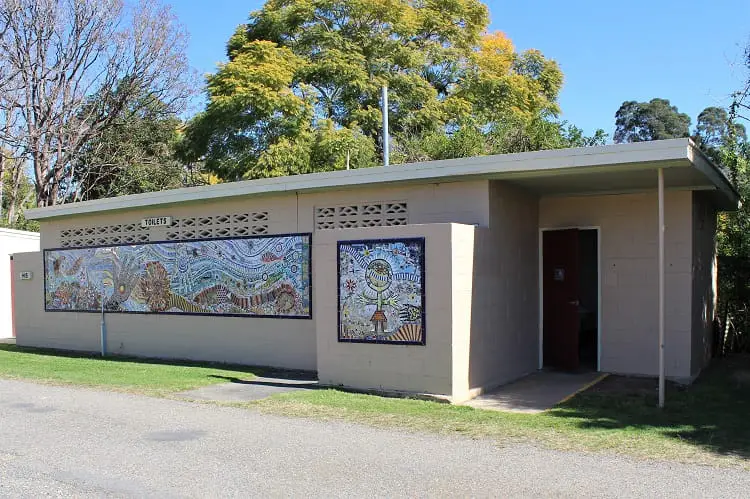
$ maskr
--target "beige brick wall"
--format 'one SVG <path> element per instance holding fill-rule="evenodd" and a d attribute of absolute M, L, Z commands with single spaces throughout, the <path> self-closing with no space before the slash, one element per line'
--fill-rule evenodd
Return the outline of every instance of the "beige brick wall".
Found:
<path fill-rule="evenodd" d="M 455 402 L 471 399 L 471 381 L 470 377 L 472 365 L 471 347 L 475 332 L 473 309 L 476 289 L 475 284 L 475 254 L 478 249 L 476 245 L 478 232 L 485 229 L 478 229 L 473 226 L 461 225 L 454 225 L 452 230 L 451 243 L 451 261 L 450 276 L 452 293 L 451 308 L 452 340 L 452 396 Z"/>
<path fill-rule="evenodd" d="M 304 320 L 195 316 L 120 314 L 106 314 L 108 352 L 118 354 L 152 357 L 203 360 L 315 370 L 315 331 L 313 320 Z M 40 253 L 24 253 L 13 256 L 17 271 L 28 270 L 34 271 L 34 279 L 22 282 L 15 275 L 17 341 L 18 345 L 88 351 L 100 351 L 100 315 L 96 313 L 44 312 L 42 257 Z"/>
<path fill-rule="evenodd" d="M 195 316 L 187 315 L 125 314 L 107 313 L 108 350 L 118 354 L 170 358 L 194 359 L 315 370 L 316 363 L 314 320 Z M 22 306 L 17 307 L 17 343 L 23 345 L 78 350 L 99 351 L 99 315 L 91 313 L 57 312 L 44 312 L 42 256 L 38 254 L 23 255 L 24 266 L 36 268 L 34 281 L 18 282 L 17 296 Z M 269 233 L 289 233 L 308 230 L 298 227 L 297 206 L 294 196 L 242 200 L 238 199 L 72 217 L 43 221 L 41 225 L 42 248 L 59 247 L 61 229 L 128 223 L 139 223 L 142 218 L 154 216 L 190 217 L 261 211 L 269 212 Z M 167 227 L 151 228 L 151 240 L 166 240 Z"/>
<path fill-rule="evenodd" d="M 696 376 L 710 359 L 713 336 L 713 321 L 715 313 L 717 296 L 716 228 L 717 216 L 716 211 L 705 192 L 693 192 L 693 256 L 692 269 L 693 273 L 692 290 L 692 344 L 691 375 Z"/>
<path fill-rule="evenodd" d="M 316 208 L 331 206 L 389 201 L 406 201 L 409 206 L 409 224 L 452 223 L 488 225 L 488 181 L 484 180 L 441 183 L 423 183 L 351 189 L 332 192 L 307 193 L 299 195 L 299 206 L 300 226 L 311 230 L 314 225 L 313 216 Z"/>
<path fill-rule="evenodd" d="M 463 262 L 473 259 L 473 285 L 471 305 L 471 319 L 469 386 L 473 390 L 492 387 L 511 380 L 537 369 L 538 349 L 538 201 L 537 197 L 504 182 L 492 181 L 490 187 L 490 228 L 477 230 L 472 255 L 467 253 Z"/>
<path fill-rule="evenodd" d="M 363 228 L 322 231 L 315 236 L 313 250 L 314 269 L 313 273 L 315 310 L 314 314 L 317 331 L 318 374 L 321 383 L 365 389 L 381 388 L 452 396 L 452 350 L 454 339 L 452 329 L 451 239 L 454 224 L 432 224 L 400 227 Z M 398 237 L 425 237 L 425 280 L 427 284 L 425 297 L 426 345 L 397 345 L 339 342 L 337 330 L 338 319 L 337 286 L 337 241 L 348 240 L 400 238 Z"/>
<path fill-rule="evenodd" d="M 350 189 L 341 191 L 228 199 L 68 217 L 41 222 L 41 248 L 61 247 L 60 230 L 123 224 L 139 224 L 142 217 L 169 216 L 174 218 L 214 216 L 235 213 L 268 212 L 268 234 L 314 232 L 314 210 L 316 206 L 331 206 L 372 202 L 407 201 L 410 224 L 459 221 L 487 225 L 488 181 L 473 181 L 436 184 L 419 183 L 387 187 Z M 109 347 L 114 352 L 123 354 L 222 361 L 316 370 L 316 320 L 304 320 L 158 315 L 108 314 Z M 95 351 L 99 349 L 99 316 L 95 313 L 43 312 L 43 275 L 41 254 L 23 257 L 24 266 L 36 271 L 34 280 L 20 283 L 19 300 L 25 305 L 18 308 L 18 343 L 24 345 Z M 435 380 L 434 372 L 425 383 L 412 383 L 416 390 L 446 392 L 450 390 Z M 149 228 L 151 241 L 167 240 L 168 227 Z M 316 279 L 329 277 L 319 272 L 313 259 L 313 291 L 318 285 Z M 450 377 L 450 358 L 446 359 L 440 375 Z M 313 243 L 324 237 L 327 231 L 318 231 L 313 236 Z M 431 364 L 420 356 L 413 365 Z M 313 317 L 317 314 L 316 298 L 313 299 Z M 335 256 L 335 249 L 327 257 Z"/>
<path fill-rule="evenodd" d="M 539 226 L 543 228 L 557 228 L 583 226 L 600 226 L 601 256 L 601 370 L 607 372 L 652 375 L 658 374 L 658 328 L 657 197 L 655 192 L 643 194 L 554 198 L 540 199 Z M 693 235 L 692 214 L 692 193 L 688 191 L 667 191 L 665 200 L 666 316 L 666 374 L 671 377 L 686 378 L 691 375 L 691 330 L 692 254 L 691 247 Z"/>
<path fill-rule="evenodd" d="M 106 226 L 117 224 L 138 224 L 144 218 L 162 216 L 170 216 L 176 219 L 187 217 L 200 217 L 253 212 L 269 212 L 268 234 L 276 234 L 312 231 L 312 226 L 301 227 L 298 222 L 296 198 L 293 194 L 285 196 L 265 196 L 254 198 L 243 198 L 216 200 L 199 203 L 192 203 L 167 206 L 142 208 L 135 210 L 96 213 L 58 218 L 41 221 L 41 249 L 61 247 L 60 232 L 65 229 Z M 165 227 L 153 227 L 148 230 L 151 241 L 162 241 L 167 239 L 167 233 L 172 229 Z"/>
<path fill-rule="evenodd" d="M 170 216 L 174 218 L 210 216 L 238 213 L 265 212 L 269 213 L 268 234 L 275 234 L 301 232 L 313 232 L 315 228 L 314 215 L 316 207 L 395 201 L 405 201 L 408 205 L 408 216 L 410 224 L 443 223 L 458 223 L 488 225 L 488 181 L 475 181 L 434 184 L 420 183 L 373 188 L 361 188 L 296 195 L 292 193 L 279 196 L 261 196 L 227 199 L 193 203 L 64 217 L 41 221 L 41 249 L 61 247 L 60 231 L 66 229 L 106 226 L 116 224 L 139 224 L 142 218 L 161 216 Z M 153 227 L 148 230 L 151 242 L 166 240 L 170 229 L 165 227 Z"/>
<path fill-rule="evenodd" d="M 28 232 L 16 231 L 0 228 L 0 338 L 11 337 L 13 333 L 12 310 L 12 300 L 11 277 L 17 273 L 13 267 L 11 260 L 11 255 L 17 252 L 23 252 L 38 251 L 39 247 L 39 238 L 38 234 Z"/>

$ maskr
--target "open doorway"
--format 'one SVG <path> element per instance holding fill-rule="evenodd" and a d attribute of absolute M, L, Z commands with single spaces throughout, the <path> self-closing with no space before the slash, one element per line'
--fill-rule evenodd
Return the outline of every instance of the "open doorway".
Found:
<path fill-rule="evenodd" d="M 542 318 L 542 367 L 569 371 L 598 370 L 599 320 L 600 309 L 599 296 L 599 236 L 597 228 L 542 230 L 541 276 Z"/>

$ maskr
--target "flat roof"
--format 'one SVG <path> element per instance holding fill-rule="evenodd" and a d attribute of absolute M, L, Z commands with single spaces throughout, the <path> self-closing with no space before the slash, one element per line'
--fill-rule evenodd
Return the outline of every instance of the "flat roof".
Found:
<path fill-rule="evenodd" d="M 500 179 L 509 181 L 544 196 L 637 192 L 656 189 L 656 169 L 665 168 L 665 188 L 713 191 L 716 204 L 723 209 L 736 209 L 739 203 L 739 195 L 719 168 L 708 159 L 689 138 L 591 147 L 561 149 L 391 165 L 387 166 L 287 176 L 176 189 L 65 204 L 27 210 L 26 218 L 35 220 L 119 210 L 130 210 L 150 206 L 158 206 L 229 198 L 346 189 L 366 186 L 401 183 L 450 182 L 474 179 Z"/>
<path fill-rule="evenodd" d="M 9 236 L 21 238 L 34 239 L 40 239 L 40 233 L 36 232 L 5 228 L 0 228 L 0 236 Z"/>

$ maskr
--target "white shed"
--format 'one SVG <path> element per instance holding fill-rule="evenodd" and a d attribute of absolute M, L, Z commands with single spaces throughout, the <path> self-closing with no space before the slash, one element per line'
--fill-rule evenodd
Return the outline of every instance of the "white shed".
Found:
<path fill-rule="evenodd" d="M 5 338 L 13 336 L 12 308 L 12 268 L 11 255 L 15 253 L 39 251 L 40 245 L 40 238 L 39 233 L 0 228 L 0 338 Z"/>

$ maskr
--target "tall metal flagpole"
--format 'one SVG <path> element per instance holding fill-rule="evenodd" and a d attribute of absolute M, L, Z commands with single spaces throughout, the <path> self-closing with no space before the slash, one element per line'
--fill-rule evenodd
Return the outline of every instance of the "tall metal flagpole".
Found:
<path fill-rule="evenodd" d="M 389 166 L 389 136 L 388 113 L 388 92 L 387 85 L 383 85 L 382 90 L 382 106 L 383 128 L 383 154 L 384 166 Z"/>

